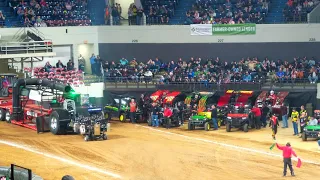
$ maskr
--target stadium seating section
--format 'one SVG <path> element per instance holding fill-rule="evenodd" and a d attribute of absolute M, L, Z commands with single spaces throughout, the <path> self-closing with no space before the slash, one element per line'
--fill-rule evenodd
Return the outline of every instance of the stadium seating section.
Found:
<path fill-rule="evenodd" d="M 33 25 L 38 22 L 39 23 L 43 21 L 45 22 L 47 26 L 84 26 L 91 25 L 91 21 L 89 17 L 88 7 L 87 0 L 67 0 L 69 1 L 61 0 L 10 0 L 8 6 L 10 6 L 13 13 L 21 24 Z"/>
<path fill-rule="evenodd" d="M 198 0 L 192 5 L 191 9 L 187 12 L 185 24 L 190 24 L 192 23 L 197 24 L 202 23 L 206 24 L 223 23 L 227 23 L 231 24 L 238 23 L 255 23 L 259 24 L 263 23 L 266 16 L 268 12 L 268 2 L 260 0 L 251 0 L 247 1 L 235 0 L 210 0 L 212 1 L 204 0 Z"/>
<path fill-rule="evenodd" d="M 82 86 L 84 85 L 83 78 L 83 73 L 80 71 L 67 71 L 63 68 L 51 68 L 50 72 L 45 72 L 45 69 L 42 67 L 37 67 L 32 69 L 30 68 L 24 68 L 24 71 L 30 73 L 30 75 L 33 71 L 33 77 L 40 78 L 45 78 L 50 80 L 55 81 L 55 80 L 60 81 L 64 83 L 67 83 L 74 86 Z"/>

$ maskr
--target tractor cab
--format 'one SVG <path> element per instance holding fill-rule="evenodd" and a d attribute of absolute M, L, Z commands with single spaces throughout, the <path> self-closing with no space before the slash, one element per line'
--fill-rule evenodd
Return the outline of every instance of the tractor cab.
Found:
<path fill-rule="evenodd" d="M 4 73 L 0 74 L 0 99 L 3 99 L 3 97 L 10 97 L 12 93 L 12 88 L 13 84 L 17 81 L 18 77 L 18 75 L 16 74 L 7 73 Z"/>

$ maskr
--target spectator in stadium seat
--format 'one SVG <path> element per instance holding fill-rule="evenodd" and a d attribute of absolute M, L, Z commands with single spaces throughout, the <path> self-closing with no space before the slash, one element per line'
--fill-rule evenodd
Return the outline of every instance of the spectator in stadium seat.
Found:
<path fill-rule="evenodd" d="M 58 62 L 56 64 L 56 68 L 65 68 L 65 67 L 61 61 L 62 60 L 58 60 Z"/>
<path fill-rule="evenodd" d="M 110 7 L 107 5 L 105 9 L 105 13 L 104 17 L 105 21 L 105 25 L 109 25 L 110 21 L 109 23 L 110 19 Z"/>
<path fill-rule="evenodd" d="M 276 74 L 277 75 L 277 79 L 281 82 L 285 81 L 284 80 L 284 75 L 285 75 L 283 71 L 282 70 L 281 68 Z"/>
<path fill-rule="evenodd" d="M 46 63 L 44 67 L 45 72 L 50 72 L 52 67 L 52 66 L 49 61 L 47 62 Z"/>
<path fill-rule="evenodd" d="M 67 64 L 67 71 L 70 71 L 74 70 L 74 64 L 72 60 L 69 60 Z"/>
<path fill-rule="evenodd" d="M 308 78 L 311 84 L 315 84 L 318 80 L 318 74 L 315 68 L 312 68 L 310 71 Z"/>
<path fill-rule="evenodd" d="M 122 58 L 121 60 L 120 58 L 120 63 L 122 66 L 126 66 L 128 64 L 128 60 L 124 58 Z"/>
<path fill-rule="evenodd" d="M 251 82 L 252 80 L 252 79 L 251 75 L 247 72 L 246 73 L 243 77 L 243 81 L 247 82 Z"/>
<path fill-rule="evenodd" d="M 134 24 L 132 23 L 133 21 L 133 12 L 132 8 L 133 4 L 131 4 L 128 9 L 128 24 L 130 25 Z"/>
<path fill-rule="evenodd" d="M 0 27 L 6 26 L 5 25 L 5 17 L 2 12 L 1 10 L 0 13 Z"/>

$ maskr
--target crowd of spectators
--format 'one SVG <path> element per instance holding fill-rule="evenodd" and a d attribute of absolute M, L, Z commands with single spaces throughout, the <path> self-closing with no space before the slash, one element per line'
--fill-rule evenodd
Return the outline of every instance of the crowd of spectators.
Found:
<path fill-rule="evenodd" d="M 171 19 L 174 15 L 174 12 L 179 1 L 175 0 L 156 1 L 152 0 L 146 0 L 144 5 L 145 9 L 145 13 L 147 22 L 147 24 L 152 25 L 157 24 L 168 24 L 170 17 Z"/>
<path fill-rule="evenodd" d="M 286 22 L 300 22 L 307 21 L 307 14 L 311 12 L 315 6 L 316 7 L 319 3 L 320 1 L 318 0 L 298 0 L 292 1 L 294 0 L 288 0 L 283 11 L 283 12 Z"/>
<path fill-rule="evenodd" d="M 125 58 L 120 59 L 118 62 L 113 61 L 109 62 L 101 59 L 102 68 L 104 69 L 104 75 L 107 79 L 111 79 L 121 81 L 132 81 L 136 82 L 145 81 L 146 77 L 150 79 L 155 78 L 159 83 L 176 82 L 198 82 L 222 84 L 223 83 L 250 83 L 263 82 L 267 79 L 274 81 L 272 82 L 293 83 L 302 80 L 304 81 L 308 79 L 311 83 L 317 82 L 320 69 L 320 63 L 316 63 L 314 58 L 307 59 L 306 57 L 300 58 L 296 58 L 291 62 L 279 60 L 274 61 L 267 58 L 263 60 L 258 60 L 258 58 L 243 58 L 239 61 L 227 62 L 222 61 L 218 58 L 205 60 L 200 58 L 192 58 L 188 61 L 180 59 L 176 62 L 172 61 L 168 63 L 163 62 L 157 58 L 149 60 L 147 63 L 139 62 L 135 59 L 129 61 Z"/>
<path fill-rule="evenodd" d="M 264 19 L 268 12 L 269 0 L 196 0 L 196 1 L 191 8 L 186 14 L 185 24 L 232 24 L 247 23 L 251 23 L 262 24 L 264 21 Z"/>
<path fill-rule="evenodd" d="M 45 27 L 48 26 L 79 26 L 90 25 L 91 21 L 89 18 L 89 13 L 87 7 L 87 0 L 10 0 L 9 5 L 14 13 L 19 19 L 23 23 L 27 26 Z"/>

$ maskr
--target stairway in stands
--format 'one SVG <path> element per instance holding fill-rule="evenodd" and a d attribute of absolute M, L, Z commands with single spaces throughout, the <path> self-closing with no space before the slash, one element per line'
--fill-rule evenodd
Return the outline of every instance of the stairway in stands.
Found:
<path fill-rule="evenodd" d="M 88 7 L 89 12 L 90 14 L 90 18 L 92 21 L 92 25 L 104 25 L 105 21 L 104 20 L 104 10 L 106 6 L 105 0 L 89 0 Z"/>
<path fill-rule="evenodd" d="M 269 12 L 265 20 L 265 23 L 270 24 L 279 24 L 284 23 L 283 10 L 287 1 L 288 0 L 272 0 L 272 3 L 269 4 Z"/>
<path fill-rule="evenodd" d="M 193 4 L 197 1 L 195 0 L 180 0 L 178 5 L 175 11 L 175 15 L 170 19 L 169 23 L 173 25 L 179 25 L 183 24 L 186 17 L 186 12 L 191 9 L 192 5 Z"/>
<path fill-rule="evenodd" d="M 6 19 L 6 23 L 5 23 L 7 27 L 15 27 L 20 25 L 20 24 L 19 20 L 16 18 L 8 5 L 7 3 L 6 5 L 6 0 L 0 0 L 0 10 L 4 15 Z"/>

